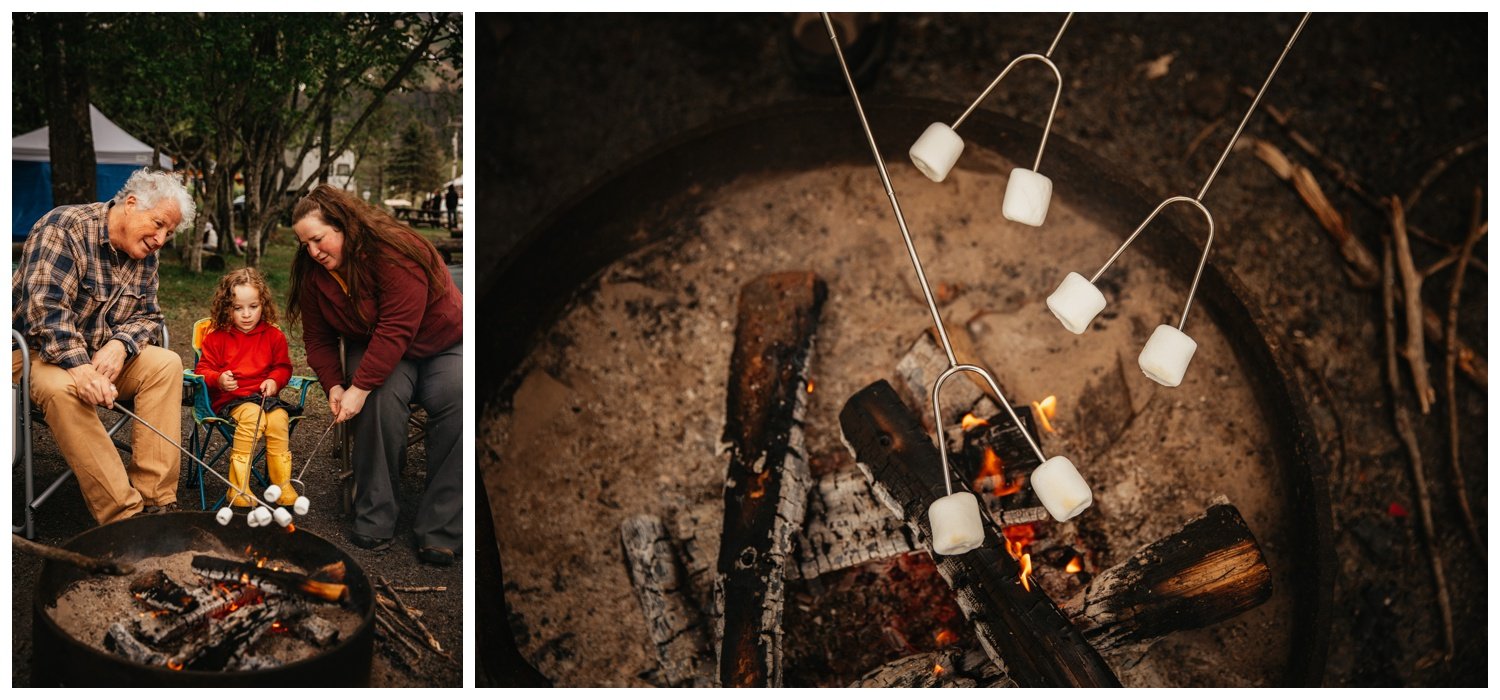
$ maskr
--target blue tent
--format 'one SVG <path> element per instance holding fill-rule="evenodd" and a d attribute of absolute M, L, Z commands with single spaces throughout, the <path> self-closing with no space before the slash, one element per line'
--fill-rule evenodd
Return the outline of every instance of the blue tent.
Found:
<path fill-rule="evenodd" d="M 53 207 L 48 126 L 40 129 L 12 138 L 13 171 L 12 188 L 13 241 L 23 241 L 28 235 L 33 225 Z M 113 197 L 133 171 L 150 165 L 153 148 L 130 135 L 91 105 L 90 114 L 96 158 L 96 200 L 101 201 Z M 158 166 L 169 170 L 172 161 L 162 155 Z"/>

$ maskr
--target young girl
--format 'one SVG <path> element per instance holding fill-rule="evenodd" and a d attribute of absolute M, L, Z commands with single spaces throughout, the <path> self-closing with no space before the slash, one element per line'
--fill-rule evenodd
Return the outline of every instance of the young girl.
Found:
<path fill-rule="evenodd" d="M 291 407 L 276 396 L 290 378 L 292 370 L 286 337 L 274 324 L 276 316 L 270 292 L 261 274 L 251 267 L 225 274 L 217 287 L 211 306 L 212 330 L 203 338 L 201 357 L 195 370 L 205 378 L 212 407 L 220 415 L 230 415 L 236 424 L 229 479 L 238 489 L 231 489 L 229 505 L 239 507 L 255 505 L 247 495 L 253 446 L 263 430 L 267 440 L 266 459 L 270 481 L 281 489 L 278 505 L 292 505 L 299 496 L 290 484 L 292 463 L 289 447 L 289 426 Z M 260 415 L 264 399 L 266 416 Z"/>

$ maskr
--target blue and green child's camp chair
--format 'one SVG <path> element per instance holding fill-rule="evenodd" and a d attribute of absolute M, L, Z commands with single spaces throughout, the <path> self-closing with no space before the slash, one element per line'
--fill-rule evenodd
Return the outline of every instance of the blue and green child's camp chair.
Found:
<path fill-rule="evenodd" d="M 189 439 L 189 448 L 198 459 L 209 465 L 216 465 L 232 447 L 236 425 L 230 417 L 215 413 L 211 406 L 207 383 L 203 376 L 193 371 L 201 357 L 203 339 L 212 328 L 211 319 L 203 318 L 194 323 L 192 340 L 193 356 L 193 368 L 184 370 L 185 392 L 189 393 L 192 407 L 193 429 Z M 308 390 L 318 382 L 315 378 L 306 376 L 293 376 L 283 390 L 290 389 L 296 393 L 295 401 L 287 401 L 298 409 L 298 414 L 291 416 L 288 439 L 304 417 L 299 412 L 304 406 Z M 199 489 L 201 506 L 206 510 L 216 510 L 226 501 L 223 495 L 210 507 L 206 497 L 206 487 L 202 464 L 194 462 L 188 485 Z M 265 449 L 262 441 L 252 456 L 250 473 L 253 481 L 263 488 L 270 484 L 264 468 Z M 212 445 L 215 434 L 223 438 L 223 443 L 215 449 Z M 252 483 L 252 490 L 260 491 Z"/>

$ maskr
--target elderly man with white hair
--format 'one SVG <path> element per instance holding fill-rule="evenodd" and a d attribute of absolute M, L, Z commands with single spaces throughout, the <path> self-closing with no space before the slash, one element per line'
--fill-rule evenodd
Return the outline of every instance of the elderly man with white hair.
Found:
<path fill-rule="evenodd" d="M 13 278 L 13 327 L 26 338 L 31 351 L 31 399 L 42 411 L 67 463 L 74 470 L 90 513 L 102 525 L 147 511 L 176 510 L 180 452 L 147 428 L 136 424 L 132 441 L 133 466 L 126 468 L 100 420 L 95 406 L 112 406 L 116 398 L 133 400 L 136 414 L 168 435 L 181 435 L 181 359 L 175 352 L 156 346 L 164 320 L 158 304 L 158 251 L 175 233 L 191 230 L 196 206 L 181 182 L 170 173 L 138 169 L 111 201 L 54 208 L 32 227 Z M 23 361 L 19 349 L 13 351 L 13 380 L 18 380 Z"/>

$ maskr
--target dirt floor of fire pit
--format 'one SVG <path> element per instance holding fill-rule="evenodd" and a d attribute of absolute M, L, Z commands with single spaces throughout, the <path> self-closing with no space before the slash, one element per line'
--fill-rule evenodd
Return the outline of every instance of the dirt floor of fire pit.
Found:
<path fill-rule="evenodd" d="M 541 672 L 560 685 L 636 685 L 649 681 L 654 662 L 646 626 L 622 564 L 618 524 L 634 512 L 661 515 L 722 498 L 724 458 L 719 455 L 736 297 L 741 285 L 760 274 L 791 269 L 814 270 L 830 287 L 811 365 L 815 386 L 805 417 L 808 453 L 816 474 L 855 469 L 840 439 L 837 416 L 846 398 L 874 380 L 895 377 L 897 362 L 930 323 L 892 215 L 872 167 L 835 166 L 781 177 L 747 177 L 708 194 L 698 219 L 680 222 L 676 235 L 609 266 L 572 304 L 523 365 L 511 409 L 482 416 L 480 466 L 494 506 L 513 626 L 521 649 Z M 1007 222 L 997 215 L 1012 162 L 977 147 L 945 184 L 935 186 L 907 163 L 891 164 L 893 181 L 947 320 L 973 334 L 978 356 L 1019 404 L 1058 396 L 1057 432 L 1043 436 L 1044 451 L 1072 456 L 1094 488 L 1095 508 L 1076 521 L 1076 536 L 1090 543 L 1097 566 L 1106 567 L 1200 514 L 1220 494 L 1238 506 L 1263 547 L 1281 592 L 1251 613 L 1205 630 L 1178 635 L 1120 676 L 1128 686 L 1273 684 L 1287 661 L 1292 563 L 1282 556 L 1285 489 L 1248 378 L 1206 307 L 1196 306 L 1186 329 L 1200 345 L 1183 386 L 1163 389 L 1142 375 L 1134 358 L 1156 324 L 1176 323 L 1187 289 L 1134 249 L 1100 281 L 1111 305 L 1085 336 L 1065 331 L 1045 307 L 1045 298 L 1070 269 L 1090 274 L 1118 246 L 1117 223 L 1090 221 L 1069 202 L 1054 199 L 1045 231 Z M 844 669 L 830 659 L 855 643 L 890 660 L 912 651 L 904 642 L 864 637 L 860 619 L 841 629 L 830 609 L 827 625 L 800 624 L 801 634 L 787 638 L 790 681 L 811 685 L 846 685 L 867 669 Z M 824 596 L 798 585 L 796 618 L 816 618 Z"/>
<path fill-rule="evenodd" d="M 296 525 L 334 542 L 372 575 L 383 575 L 395 585 L 448 587 L 444 592 L 406 594 L 407 604 L 422 611 L 424 621 L 443 647 L 454 655 L 451 662 L 427 655 L 415 670 L 401 667 L 380 649 L 383 643 L 377 640 L 370 680 L 372 687 L 456 687 L 462 685 L 463 569 L 467 560 L 448 568 L 432 567 L 419 562 L 409 536 L 414 511 L 422 493 L 425 476 L 425 445 L 412 447 L 401 482 L 403 511 L 392 547 L 384 552 L 369 552 L 350 543 L 348 520 L 336 513 L 339 496 L 336 484 L 337 460 L 330 454 L 331 437 L 319 449 L 319 454 L 305 477 L 314 509 L 296 519 Z M 42 563 L 37 558 L 18 553 L 12 556 L 12 682 L 15 688 L 30 685 L 32 650 L 32 614 L 34 587 Z M 37 513 L 37 541 L 57 546 L 76 534 L 94 526 L 75 483 L 68 482 Z M 293 435 L 292 450 L 299 471 L 328 419 L 327 406 L 309 398 L 307 422 Z M 36 430 L 34 451 L 39 484 L 46 484 L 67 468 L 49 430 Z M 186 508 L 197 508 L 198 490 L 186 488 L 189 460 L 185 457 L 178 501 Z M 210 489 L 210 501 L 216 499 L 221 489 Z M 186 410 L 183 418 L 185 429 L 191 422 Z"/>

